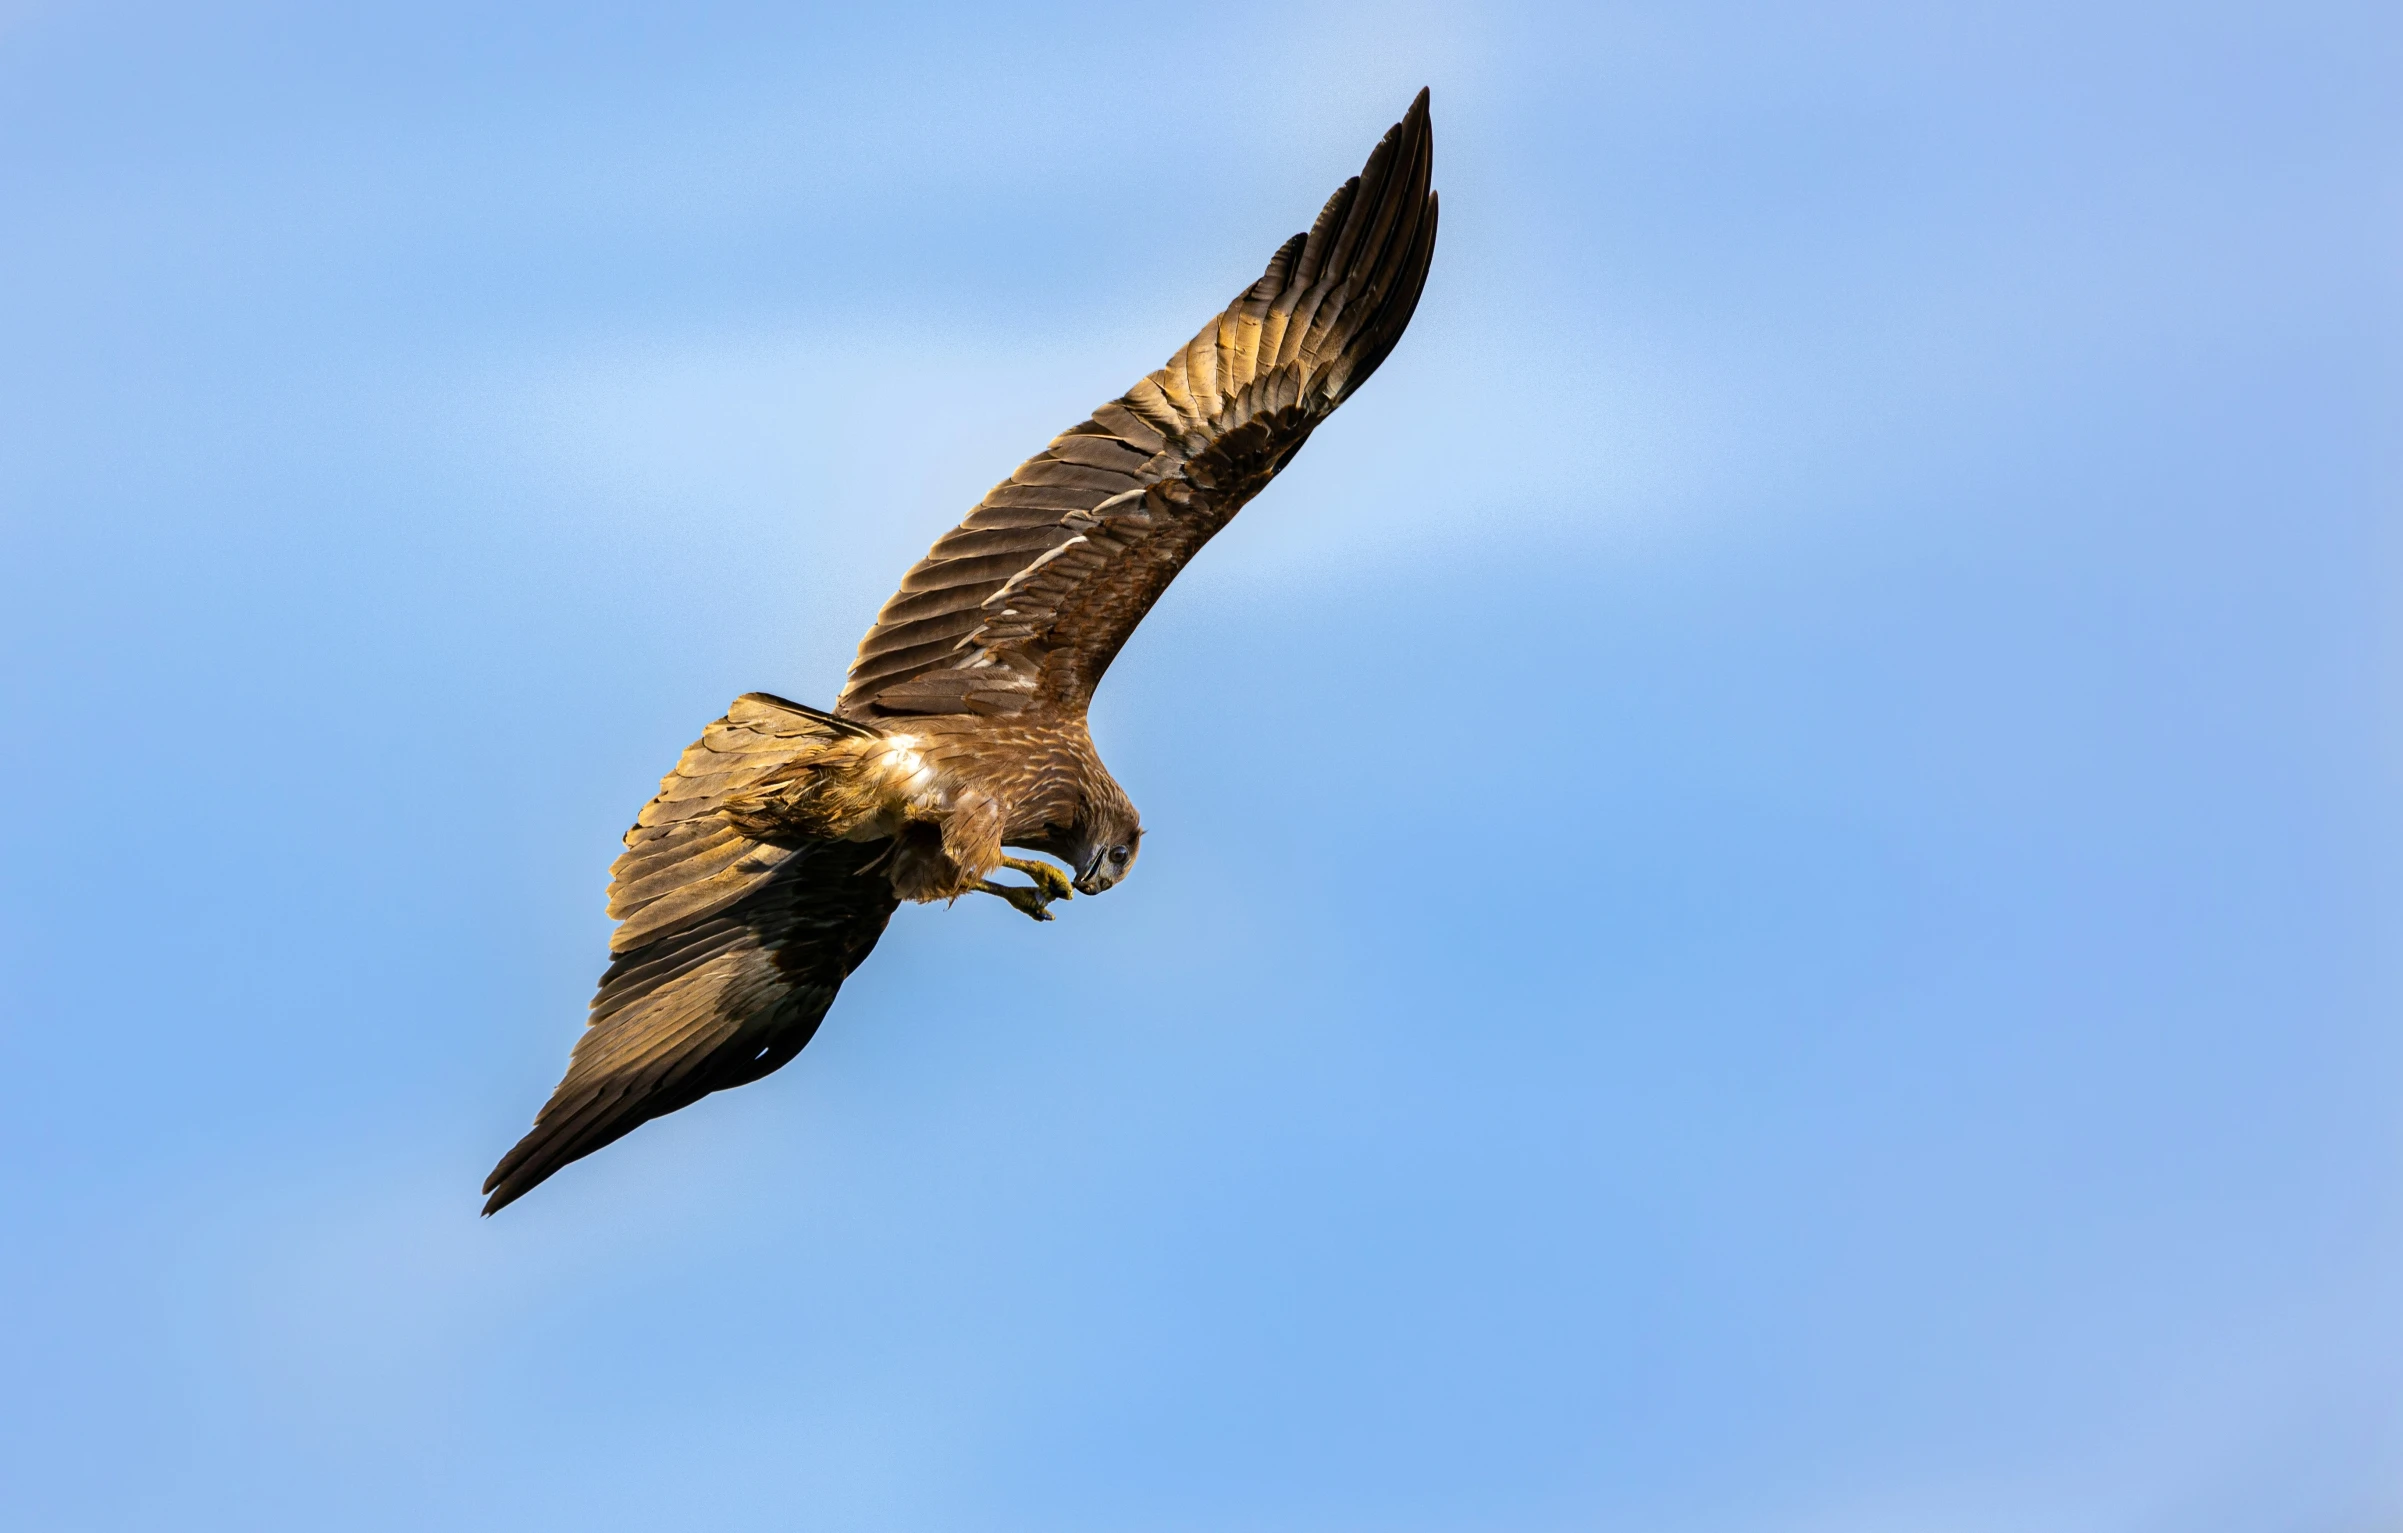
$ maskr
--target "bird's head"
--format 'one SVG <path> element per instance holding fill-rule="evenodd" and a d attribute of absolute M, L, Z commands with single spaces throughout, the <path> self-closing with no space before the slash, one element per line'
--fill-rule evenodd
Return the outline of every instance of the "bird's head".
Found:
<path fill-rule="evenodd" d="M 1130 810 L 1123 815 L 1102 814 L 1083 830 L 1073 886 L 1080 894 L 1098 894 L 1118 883 L 1131 869 L 1139 853 L 1142 831 Z"/>

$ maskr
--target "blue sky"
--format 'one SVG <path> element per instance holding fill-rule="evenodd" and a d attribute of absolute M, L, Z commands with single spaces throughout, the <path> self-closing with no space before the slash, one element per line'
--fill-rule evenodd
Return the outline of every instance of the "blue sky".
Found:
<path fill-rule="evenodd" d="M 2389 6 L 860 8 L 78 5 L 0 6 L 0 724 L 18 811 L 0 822 L 0 1480 L 27 1527 L 1223 1530 L 2374 1530 L 2403 1520 L 2403 753 L 2399 653 L 2403 25 Z M 605 948 L 600 891 L 619 834 L 686 740 L 744 689 L 830 700 L 857 636 L 906 563 L 1019 459 L 1159 361 L 1297 229 L 1423 83 L 1433 85 L 1445 235 L 1416 325 L 1382 373 L 1177 585 L 1111 673 L 1094 732 L 1150 829 L 1137 875 L 1038 929 L 991 900 L 905 913 L 794 1066 L 643 1131 L 486 1222 L 474 1189 L 556 1079 Z"/>

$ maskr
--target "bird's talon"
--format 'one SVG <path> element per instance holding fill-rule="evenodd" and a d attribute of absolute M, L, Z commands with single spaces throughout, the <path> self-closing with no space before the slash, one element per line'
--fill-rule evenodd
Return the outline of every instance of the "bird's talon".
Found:
<path fill-rule="evenodd" d="M 1073 897 L 1073 886 L 1067 875 L 1051 863 L 1025 858 L 1003 857 L 1002 865 L 1027 874 L 1047 899 L 1065 900 Z"/>
<path fill-rule="evenodd" d="M 1041 922 L 1057 919 L 1047 908 L 1051 898 L 1043 889 L 1027 886 L 1001 884 L 986 880 L 975 885 L 976 890 L 998 896 L 1031 918 Z"/>

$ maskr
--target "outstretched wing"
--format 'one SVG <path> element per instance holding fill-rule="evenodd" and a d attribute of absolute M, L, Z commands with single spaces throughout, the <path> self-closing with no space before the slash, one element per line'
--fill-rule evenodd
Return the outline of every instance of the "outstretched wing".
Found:
<path fill-rule="evenodd" d="M 756 1080 L 788 1062 L 810 1040 L 844 979 L 872 950 L 897 904 L 889 879 L 870 869 L 885 847 L 839 842 L 762 843 L 743 834 L 721 812 L 726 802 L 811 746 L 857 727 L 763 694 L 749 694 L 687 751 L 626 837 L 627 850 L 613 866 L 610 911 L 622 921 L 612 940 L 613 955 L 566 1073 L 528 1134 L 502 1159 L 485 1184 L 487 1215 L 505 1206 L 567 1164 L 709 1093 Z"/>
<path fill-rule="evenodd" d="M 994 490 L 911 570 L 864 640 L 836 712 L 850 718 L 919 713 L 1010 714 L 1041 702 L 1081 709 L 1113 657 L 1177 572 L 1290 459 L 1317 426 L 1375 370 L 1406 328 L 1422 288 L 1437 231 L 1427 94 L 1424 90 L 1356 176 L 1330 197 L 1312 229 L 1281 247 L 1262 276 L 1159 370 L 1061 436 Z"/>

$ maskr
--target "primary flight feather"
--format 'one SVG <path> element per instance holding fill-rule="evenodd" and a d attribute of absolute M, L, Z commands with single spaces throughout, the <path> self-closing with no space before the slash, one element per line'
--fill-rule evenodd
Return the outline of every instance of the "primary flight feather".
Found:
<path fill-rule="evenodd" d="M 648 1120 L 780 1068 L 810 1040 L 844 979 L 871 951 L 898 904 L 987 892 L 1044 921 L 1054 900 L 1110 889 L 1133 865 L 1142 835 L 1138 814 L 1092 748 L 1085 715 L 1095 684 L 1168 583 L 1381 363 L 1411 319 L 1430 263 L 1437 224 L 1426 91 L 1326 205 L 1309 231 L 1285 242 L 1260 277 L 1162 366 L 1019 467 L 909 571 L 870 629 L 832 711 L 747 693 L 689 749 L 639 816 L 611 873 L 612 957 L 565 1075 L 527 1133 L 486 1180 L 487 1214 Z M 1006 854 L 1007 847 L 1053 856 L 1069 868 Z M 1006 867 L 1032 883 L 995 882 Z"/>

